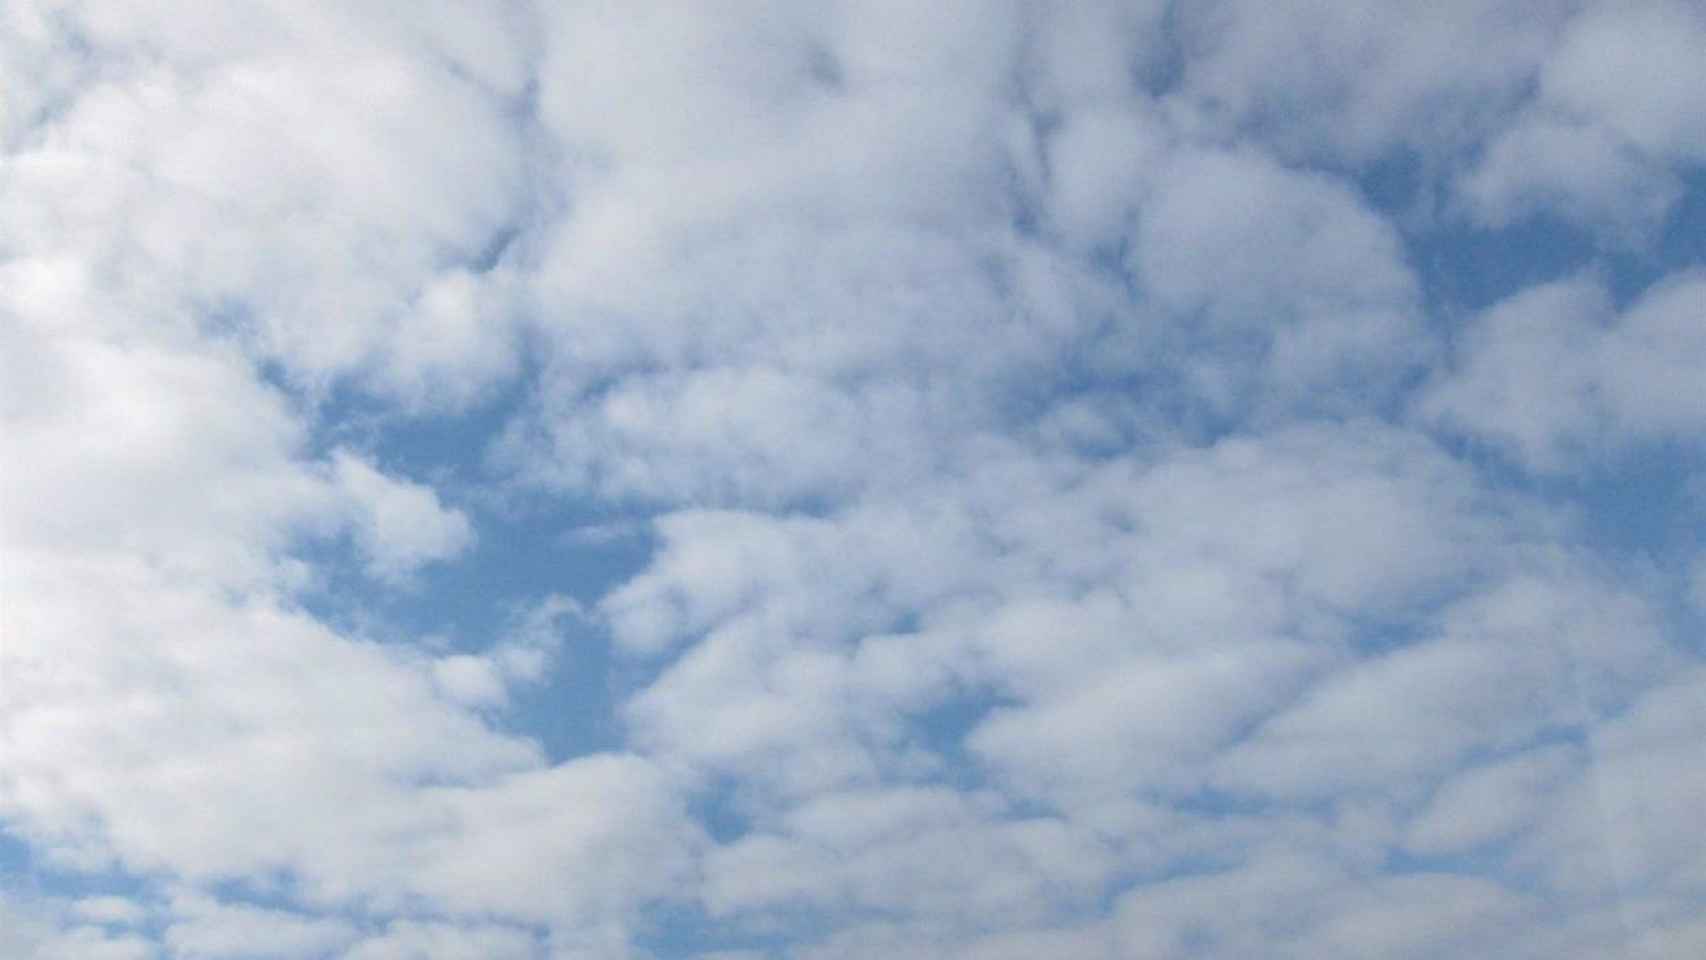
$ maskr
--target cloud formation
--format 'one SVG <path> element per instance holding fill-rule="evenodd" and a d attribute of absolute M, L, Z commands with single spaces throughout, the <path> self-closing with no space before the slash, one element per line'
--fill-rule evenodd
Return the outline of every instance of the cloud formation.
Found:
<path fill-rule="evenodd" d="M 1691 827 L 1706 796 L 1704 497 L 1684 479 L 1706 463 L 1706 284 L 1700 272 L 1703 18 L 1690 3 L 1453 2 L 1406 10 L 1349 2 L 804 2 L 415 4 L 406 11 L 252 2 L 211 9 L 25 1 L 0 11 L 0 445 L 0 954 L 25 958 L 1186 957 L 1684 957 L 1706 948 L 1706 848 Z"/>

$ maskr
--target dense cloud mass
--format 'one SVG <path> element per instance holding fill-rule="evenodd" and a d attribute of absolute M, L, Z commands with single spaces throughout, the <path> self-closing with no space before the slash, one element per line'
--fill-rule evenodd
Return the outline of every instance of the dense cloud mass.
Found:
<path fill-rule="evenodd" d="M 1089 0 L 337 3 L 23 0 L 0 12 L 0 958 L 175 960 L 1385 957 L 1680 958 L 1706 955 L 1706 242 L 1706 10 L 1692 1 Z"/>

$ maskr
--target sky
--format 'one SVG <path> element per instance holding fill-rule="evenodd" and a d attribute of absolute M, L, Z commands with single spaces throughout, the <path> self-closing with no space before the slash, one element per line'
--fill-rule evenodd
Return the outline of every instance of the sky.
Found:
<path fill-rule="evenodd" d="M 1697 958 L 1706 946 L 1706 8 L 1693 0 L 1057 0 L 363 3 L 10 0 L 0 8 L 0 950 L 4 960 L 835 960 L 839 958 Z"/>

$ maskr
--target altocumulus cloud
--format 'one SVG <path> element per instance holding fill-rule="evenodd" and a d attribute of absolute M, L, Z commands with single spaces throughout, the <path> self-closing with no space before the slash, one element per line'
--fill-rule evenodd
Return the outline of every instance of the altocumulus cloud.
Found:
<path fill-rule="evenodd" d="M 1706 12 L 1690 0 L 872 2 L 307 4 L 21 1 L 0 9 L 0 483 L 0 957 L 146 960 L 488 958 L 1694 957 L 1706 954 L 1706 485 L 1706 111 Z"/>

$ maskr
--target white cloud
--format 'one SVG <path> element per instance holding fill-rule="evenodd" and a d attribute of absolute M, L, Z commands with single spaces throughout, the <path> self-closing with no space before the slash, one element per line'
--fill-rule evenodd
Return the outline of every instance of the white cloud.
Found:
<path fill-rule="evenodd" d="M 1541 748 L 1464 772 L 1447 781 L 1431 798 L 1424 812 L 1411 824 L 1405 846 L 1422 854 L 1450 854 L 1499 840 L 1534 823 L 1545 802 L 1545 795 L 1556 787 L 1580 761 L 1568 747 Z"/>
<path fill-rule="evenodd" d="M 157 960 L 159 953 L 150 942 L 139 936 L 103 928 L 101 921 L 83 916 L 77 904 L 12 895 L 10 891 L 0 895 L 0 954 L 27 960 Z"/>
<path fill-rule="evenodd" d="M 1216 0 L 1183 8 L 1177 14 L 1182 60 L 1175 98 L 1201 114 L 1204 122 L 1224 136 L 1254 137 L 1272 142 L 1286 155 L 1362 163 L 1375 160 L 1399 147 L 1448 157 L 1500 125 L 1541 66 L 1573 6 L 1568 0 L 1458 0 L 1398 11 L 1374 2 Z"/>
<path fill-rule="evenodd" d="M 355 537 L 367 559 L 367 571 L 381 580 L 398 580 L 425 562 L 449 558 L 469 545 L 473 536 L 468 519 L 458 511 L 445 509 L 433 489 L 390 477 L 347 451 L 337 451 L 331 459 L 332 482 L 351 504 Z"/>
<path fill-rule="evenodd" d="M 1067 908 L 1084 906 L 1099 894 L 1117 862 L 1110 845 L 1084 830 L 1050 818 L 990 823 L 989 797 L 965 797 L 938 788 L 848 792 L 815 800 L 790 813 L 775 834 L 752 835 L 716 851 L 707 861 L 706 896 L 712 913 L 720 916 L 769 907 L 804 907 L 855 914 L 864 911 L 936 922 L 1025 925 Z"/>
<path fill-rule="evenodd" d="M 1653 613 L 1637 598 L 1561 576 L 1548 580 L 1521 578 L 1443 612 L 1438 636 L 1359 663 L 1322 682 L 1291 708 L 1266 721 L 1254 737 L 1227 757 L 1228 782 L 1283 795 L 1321 797 L 1380 785 L 1402 789 L 1409 779 L 1449 770 L 1477 750 L 1500 750 L 1525 745 L 1549 730 L 1576 729 L 1622 706 L 1672 662 Z"/>
<path fill-rule="evenodd" d="M 1636 244 L 1661 223 L 1682 193 L 1676 179 L 1601 127 L 1552 119 L 1531 118 L 1504 131 L 1458 185 L 1473 218 L 1483 226 L 1501 228 L 1535 213 L 1550 213 L 1574 222 L 1602 228 L 1614 242 Z"/>
<path fill-rule="evenodd" d="M 290 912 L 216 901 L 206 897 L 191 894 L 174 897 L 171 907 L 173 918 L 163 934 L 165 944 L 174 956 L 189 958 L 257 958 L 284 958 L 335 953 L 355 939 L 355 927 L 341 920 L 316 918 Z"/>
<path fill-rule="evenodd" d="M 1116 914 L 1121 956 L 1160 958 L 1183 955 L 1230 957 L 1262 953 L 1287 956 L 1351 957 L 1371 955 L 1415 957 L 1446 956 L 1467 944 L 1481 942 L 1526 912 L 1520 896 L 1487 881 L 1445 874 L 1384 878 L 1369 877 L 1316 852 L 1281 849 L 1261 855 L 1231 870 L 1173 880 L 1125 896 Z"/>
<path fill-rule="evenodd" d="M 115 861 L 134 871 L 182 876 L 194 882 L 285 872 L 307 902 L 398 908 L 410 898 L 447 910 L 554 920 L 569 928 L 616 923 L 641 899 L 671 896 L 694 843 L 667 781 L 640 759 L 607 756 L 546 768 L 534 743 L 496 732 L 436 695 L 437 672 L 408 654 L 340 637 L 299 614 L 256 603 L 234 607 L 142 574 L 96 576 L 84 571 L 75 585 L 12 580 L 8 616 L 20 632 L 5 648 L 7 767 L 0 779 L 0 810 L 53 864 L 91 868 Z M 216 953 L 238 936 L 196 921 L 182 930 L 177 950 Z M 617 862 L 568 886 L 559 881 L 608 859 Z M 89 604 L 84 589 L 96 591 L 103 601 Z"/>
<path fill-rule="evenodd" d="M 441 692 L 453 701 L 472 707 L 501 705 L 508 696 L 499 666 L 487 658 L 469 655 L 454 655 L 439 659 L 433 665 L 433 680 Z"/>
<path fill-rule="evenodd" d="M 701 835 L 685 817 L 680 797 L 667 776 L 648 760 L 630 755 L 596 755 L 576 759 L 552 768 L 517 772 L 485 788 L 445 787 L 429 792 L 436 813 L 448 817 L 451 828 L 421 839 L 427 855 L 408 885 L 463 912 L 517 916 L 540 923 L 559 922 L 567 929 L 622 934 L 631 923 L 633 908 L 645 900 L 675 898 L 690 875 Z"/>
<path fill-rule="evenodd" d="M 1706 359 L 1706 335 L 1698 322 L 1699 303 L 1706 294 L 1706 282 L 1697 271 L 1683 271 L 1661 279 L 1619 316 L 1602 286 L 1590 279 L 1572 279 L 1527 290 L 1489 309 L 1471 329 L 1454 371 L 1438 377 L 1419 405 L 1424 416 L 1507 449 L 1527 468 L 1559 473 L 1601 453 L 1614 453 L 1640 442 L 1673 439 L 1686 444 L 1706 417 L 1706 402 L 1693 387 L 1693 371 Z"/>
<path fill-rule="evenodd" d="M 472 543 L 472 521 L 428 486 L 388 474 L 351 449 L 313 456 L 314 415 L 340 380 L 415 409 L 456 409 L 511 371 L 507 281 L 475 262 L 518 217 L 525 159 L 503 98 L 521 95 L 528 75 L 517 27 L 443 6 L 400 22 L 356 24 L 341 16 L 232 6 L 186 33 L 169 5 L 140 5 L 54 20 L 22 38 L 44 71 L 85 56 L 105 63 L 97 74 L 66 68 L 63 100 L 8 126 L 9 161 L 0 194 L 9 222 L 4 303 L 7 445 L 5 501 L 7 641 L 0 652 L 7 762 L 0 776 L 0 817 L 55 870 L 109 869 L 188 883 L 164 935 L 171 956 L 320 954 L 356 939 L 352 926 L 319 915 L 327 907 L 547 914 L 563 930 L 620 927 L 640 899 L 674 892 L 650 878 L 679 870 L 661 854 L 544 906 L 540 871 L 576 870 L 601 842 L 642 853 L 644 836 L 670 843 L 668 785 L 636 766 L 546 766 L 535 742 L 497 732 L 467 708 L 496 704 L 508 679 L 539 675 L 543 663 L 520 642 L 478 657 L 438 661 L 331 630 L 298 607 L 294 593 L 319 574 L 291 553 L 305 540 L 350 535 L 370 575 L 387 585 Z M 215 903 L 198 886 L 265 875 L 288 877 L 293 911 Z M 515 807 L 520 792 L 547 811 L 555 793 L 595 806 L 607 790 L 635 820 L 569 822 Z M 554 847 L 506 842 L 494 815 L 559 835 Z M 486 878 L 469 894 L 467 868 L 505 850 L 516 879 Z M 137 944 L 66 926 L 78 956 Z M 269 362 L 307 395 L 292 396 L 260 376 Z M 56 28 L 76 31 L 81 53 Z"/>
<path fill-rule="evenodd" d="M 0 415 L 4 417 L 0 823 L 60 892 L 0 901 L 0 953 L 25 957 L 637 957 L 645 951 L 805 957 L 1679 955 L 1700 940 L 1706 852 L 1688 830 L 1701 799 L 1699 657 L 1677 626 L 1698 570 L 1647 576 L 1599 555 L 1561 478 L 1656 443 L 1698 467 L 1705 283 L 1652 242 L 1687 194 L 1702 151 L 1692 49 L 1702 24 L 1689 5 L 1459 0 L 1401 12 L 1363 3 L 751 3 L 726 7 L 428 3 L 399 12 L 244 2 L 186 19 L 176 4 L 10 6 L 1 14 Z M 1606 260 L 1517 292 L 1460 323 L 1428 244 L 1529 219 L 1570 222 Z M 607 751 L 555 759 L 563 721 L 538 703 L 581 694 L 613 705 Z M 427 596 L 425 566 L 515 561 Z M 1363 175 L 1413 164 L 1413 197 L 1391 199 Z M 542 564 L 515 535 L 560 545 L 569 526 L 574 562 Z M 544 504 L 538 529 L 481 523 L 521 502 Z M 135 897 L 80 896 L 87 875 L 119 874 Z M 1621 305 L 1625 259 L 1663 278 Z M 642 545 L 655 548 L 619 587 L 587 596 Z M 327 597 L 362 628 L 317 616 Z"/>
<path fill-rule="evenodd" d="M 184 31 L 172 3 L 144 3 L 65 20 L 66 37 L 49 28 L 25 34 L 25 48 L 42 70 L 69 73 L 83 82 L 24 134 L 0 194 L 0 207 L 37 256 L 51 253 L 105 265 L 130 306 L 154 316 L 213 311 L 254 349 L 283 362 L 294 380 L 315 385 L 342 376 L 361 376 L 411 403 L 456 407 L 509 368 L 505 313 L 475 305 L 501 295 L 501 284 L 467 278 L 464 267 L 517 224 L 526 187 L 521 137 L 504 116 L 506 96 L 518 92 L 525 53 L 518 22 L 441 5 L 417 12 L 406 29 L 365 15 L 236 4 Z M 76 65 L 97 60 L 104 66 L 84 72 Z"/>
<path fill-rule="evenodd" d="M 115 926 L 134 926 L 142 922 L 147 915 L 147 910 L 135 901 L 127 898 L 111 895 L 80 898 L 72 906 L 72 911 L 79 917 L 87 921 Z"/>
<path fill-rule="evenodd" d="M 1608 126 L 1649 155 L 1668 160 L 1706 161 L 1706 68 L 1695 54 L 1706 39 L 1706 16 L 1697 5 L 1677 0 L 1646 0 L 1632 4 L 1591 8 L 1573 21 L 1541 77 L 1543 95 L 1564 110 Z"/>
<path fill-rule="evenodd" d="M 1179 151 L 1155 179 L 1153 201 L 1143 209 L 1131 265 L 1146 294 L 1167 311 L 1184 315 L 1166 334 L 1142 345 L 1160 354 L 1160 367 L 1176 366 L 1215 407 L 1231 412 L 1249 406 L 1245 391 L 1270 392 L 1281 407 L 1336 406 L 1331 391 L 1349 386 L 1360 404 L 1376 403 L 1408 366 L 1425 361 L 1428 346 L 1417 316 L 1415 282 L 1403 261 L 1398 238 L 1389 225 L 1363 207 L 1348 188 L 1327 178 L 1290 172 L 1258 153 Z"/>
<path fill-rule="evenodd" d="M 1560 792 L 1516 854 L 1520 863 L 1537 867 L 1547 884 L 1565 894 L 1635 899 L 1656 898 L 1678 904 L 1696 903 L 1706 889 L 1705 850 L 1697 831 L 1688 830 L 1688 809 L 1706 797 L 1699 729 L 1706 716 L 1706 679 L 1696 665 L 1675 672 L 1645 692 L 1625 713 L 1593 728 L 1586 743 L 1590 759 Z"/>
<path fill-rule="evenodd" d="M 1064 242 L 1089 250 L 1114 249 L 1131 230 L 1137 208 L 1154 188 L 1160 163 L 1167 159 L 1169 128 L 1144 102 L 1115 97 L 1110 103 L 1088 106 L 1065 116 L 1061 129 L 1046 142 L 1046 158 L 1051 172 L 1047 208 Z"/>
<path fill-rule="evenodd" d="M 764 824 L 820 797 L 885 782 L 926 782 L 971 759 L 1007 794 L 1110 832 L 1161 830 L 1143 807 L 1146 796 L 1187 797 L 1218 782 L 1219 752 L 1323 678 L 1350 677 L 1356 645 L 1413 628 L 1441 599 L 1525 559 L 1546 526 L 1484 491 L 1442 452 L 1400 432 L 1363 425 L 1229 441 L 1210 451 L 1157 451 L 1154 467 L 1126 460 L 1050 473 L 1024 461 L 966 483 L 916 491 L 908 502 L 869 502 L 839 518 L 775 518 L 753 513 L 682 513 L 661 521 L 662 547 L 651 568 L 605 601 L 617 639 L 646 656 L 692 645 L 626 707 L 635 743 L 707 776 L 738 782 L 744 810 Z M 808 854 L 762 839 L 740 855 L 771 858 L 762 896 L 826 898 Z M 929 711 L 967 697 L 974 704 L 993 696 L 999 709 L 971 715 L 962 758 L 947 761 L 928 740 Z M 1327 750 L 1337 736 L 1356 739 L 1364 721 L 1341 712 L 1298 748 Z M 1401 715 L 1392 730 L 1452 756 L 1448 735 Z M 1129 855 L 1153 870 L 1186 849 L 1156 850 L 1134 839 L 1105 869 Z M 991 810 L 982 829 L 998 832 L 1005 814 Z M 1217 843 L 1207 829 L 1187 844 Z"/>
<path fill-rule="evenodd" d="M 464 925 L 399 921 L 388 926 L 382 934 L 365 939 L 342 956 L 343 960 L 406 960 L 426 956 L 448 960 L 530 960 L 541 955 L 538 939 L 527 930 L 496 925 L 472 923 Z"/>
<path fill-rule="evenodd" d="M 1706 19 L 1694 5 L 1666 0 L 1589 5 L 1573 17 L 1535 77 L 1537 92 L 1517 123 L 1491 139 L 1490 148 L 1456 185 L 1476 218 L 1495 227 L 1534 213 L 1550 213 L 1593 228 L 1612 242 L 1639 247 L 1649 240 L 1683 194 L 1676 176 L 1698 166 L 1706 154 L 1706 107 L 1699 92 L 1706 80 L 1694 51 L 1706 40 Z"/>
<path fill-rule="evenodd" d="M 177 570 L 230 583 L 256 582 L 273 573 L 274 552 L 286 545 L 293 525 L 308 522 L 328 507 L 325 488 L 293 457 L 306 437 L 281 395 L 253 380 L 241 354 L 220 344 L 197 344 L 168 330 L 152 340 L 100 330 L 98 317 L 123 308 L 95 288 L 92 273 L 71 260 L 15 260 L 1 267 L 12 281 L 4 285 L 8 442 L 22 468 L 5 470 L 6 501 L 32 508 L 5 510 L 9 549 L 49 551 L 75 562 L 103 556 L 140 555 Z"/>

